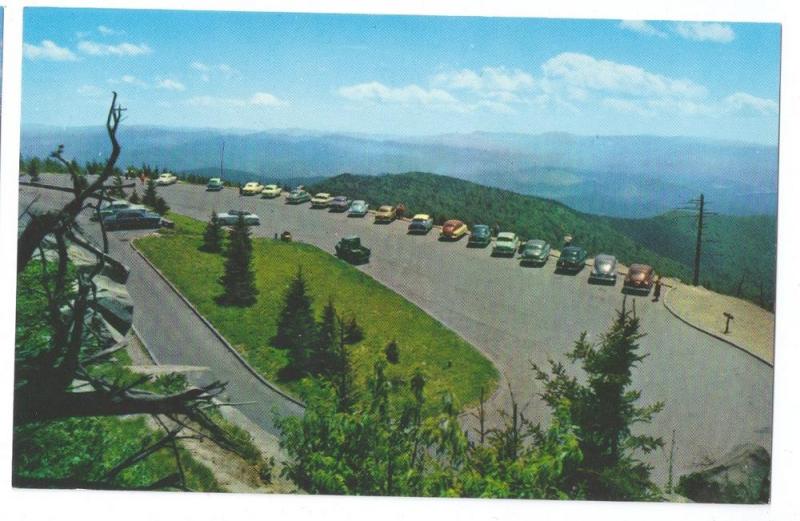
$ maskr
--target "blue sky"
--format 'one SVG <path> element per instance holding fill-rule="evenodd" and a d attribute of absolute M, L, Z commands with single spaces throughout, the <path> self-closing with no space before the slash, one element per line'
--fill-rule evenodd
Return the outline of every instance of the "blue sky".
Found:
<path fill-rule="evenodd" d="M 300 128 L 314 130 L 403 135 L 482 131 L 535 133 L 557 131 L 585 134 L 648 134 L 694 136 L 773 144 L 777 142 L 780 51 L 780 26 L 773 24 L 643 22 L 639 21 L 380 16 L 29 8 L 25 9 L 22 124 L 95 125 L 103 122 L 112 90 L 117 90 L 128 111 L 127 125 L 264 129 Z"/>

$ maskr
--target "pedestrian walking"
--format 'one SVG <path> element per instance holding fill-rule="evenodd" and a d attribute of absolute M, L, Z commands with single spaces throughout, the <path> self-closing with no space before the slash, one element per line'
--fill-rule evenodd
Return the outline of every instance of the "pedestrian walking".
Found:
<path fill-rule="evenodd" d="M 661 288 L 662 284 L 661 280 L 661 276 L 658 276 L 655 282 L 654 295 L 653 302 L 658 302 L 661 294 Z"/>

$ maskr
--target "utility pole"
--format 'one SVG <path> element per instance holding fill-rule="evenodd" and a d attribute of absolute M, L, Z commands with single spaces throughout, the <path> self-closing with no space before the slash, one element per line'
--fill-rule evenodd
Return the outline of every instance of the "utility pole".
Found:
<path fill-rule="evenodd" d="M 704 223 L 703 221 L 704 217 L 704 207 L 705 205 L 704 196 L 701 192 L 699 199 L 698 206 L 697 235 L 693 271 L 693 286 L 699 286 L 700 265 L 702 246 L 702 235 Z"/>

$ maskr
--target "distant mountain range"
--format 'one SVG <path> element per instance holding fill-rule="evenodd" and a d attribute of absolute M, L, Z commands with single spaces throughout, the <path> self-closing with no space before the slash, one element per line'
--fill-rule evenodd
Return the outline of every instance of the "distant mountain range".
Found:
<path fill-rule="evenodd" d="M 221 142 L 225 143 L 224 161 L 226 176 L 240 180 L 260 178 L 265 180 L 330 177 L 345 172 L 364 175 L 418 171 L 427 171 L 557 200 L 580 211 L 619 217 L 644 217 L 657 215 L 682 205 L 702 191 L 715 211 L 733 214 L 775 214 L 777 202 L 777 147 L 736 142 L 676 137 L 640 136 L 581 136 L 559 133 L 533 135 L 478 132 L 420 137 L 373 136 L 298 130 L 254 132 L 239 130 L 189 129 L 134 126 L 120 128 L 119 137 L 123 147 L 119 165 L 146 163 L 180 172 L 219 171 Z M 109 150 L 104 128 L 27 126 L 22 129 L 21 155 L 45 157 L 60 144 L 65 144 L 65 155 L 84 162 L 105 157 Z"/>

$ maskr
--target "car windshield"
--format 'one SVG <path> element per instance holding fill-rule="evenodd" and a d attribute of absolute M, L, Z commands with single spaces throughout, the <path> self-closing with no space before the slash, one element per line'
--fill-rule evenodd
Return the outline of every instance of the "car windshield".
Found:
<path fill-rule="evenodd" d="M 472 231 L 473 235 L 483 235 L 489 232 L 489 230 L 487 226 L 483 225 L 477 225 L 475 226 L 474 226 Z"/>
<path fill-rule="evenodd" d="M 565 250 L 562 255 L 566 258 L 571 259 L 578 258 L 579 256 L 579 251 L 577 250 L 573 250 L 569 249 L 571 250 Z"/>
<path fill-rule="evenodd" d="M 342 196 L 337 196 L 333 198 L 335 199 L 334 200 L 338 202 L 344 202 L 347 200 L 346 197 Z"/>
<path fill-rule="evenodd" d="M 423 218 L 414 218 L 412 221 L 412 222 L 417 223 L 423 223 L 427 221 L 427 219 Z"/>
<path fill-rule="evenodd" d="M 540 252 L 543 248 L 543 245 L 539 244 L 530 244 L 526 245 L 526 251 L 536 253 Z"/>
<path fill-rule="evenodd" d="M 381 206 L 379 209 L 380 212 L 388 212 L 392 211 L 392 207 L 388 206 Z"/>
<path fill-rule="evenodd" d="M 598 261 L 595 263 L 595 267 L 597 271 L 602 272 L 608 272 L 612 270 L 613 264 L 611 261 L 607 260 L 601 260 L 603 261 Z"/>

